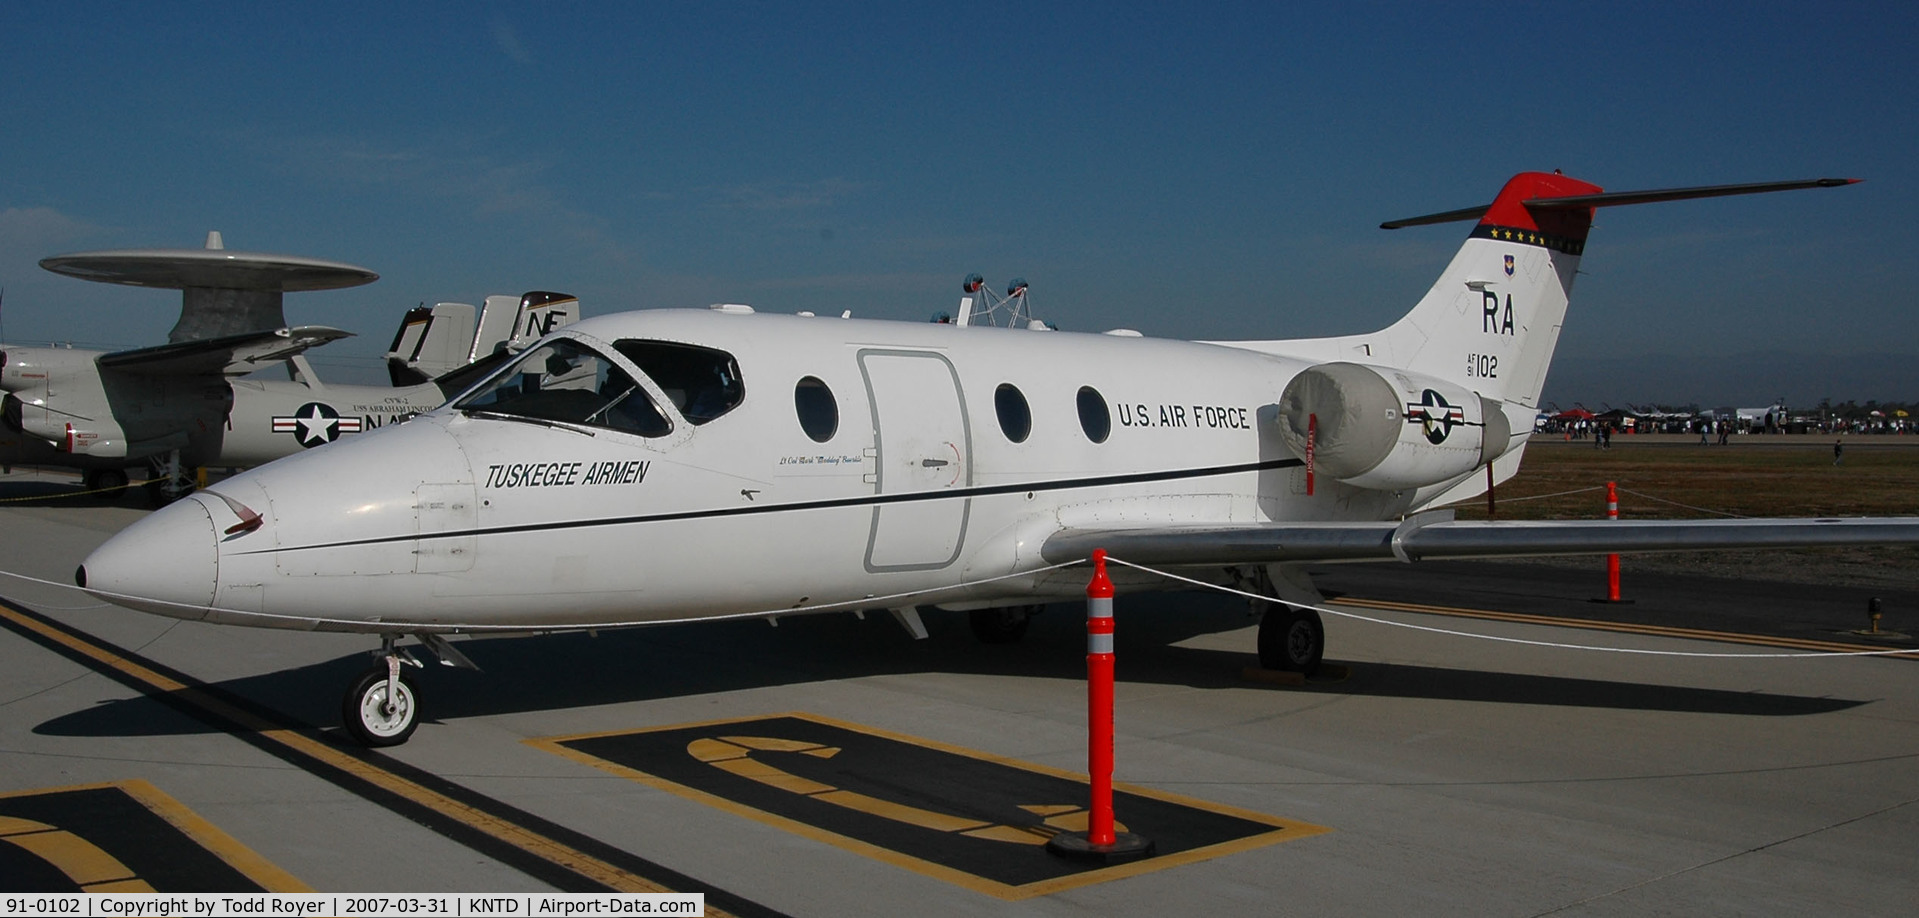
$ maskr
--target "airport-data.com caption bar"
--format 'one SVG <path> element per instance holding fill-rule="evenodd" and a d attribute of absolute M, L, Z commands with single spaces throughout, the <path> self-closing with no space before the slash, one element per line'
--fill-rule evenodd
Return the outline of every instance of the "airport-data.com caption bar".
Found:
<path fill-rule="evenodd" d="M 706 914 L 704 893 L 637 893 L 508 895 L 446 894 L 335 894 L 306 893 L 244 894 L 87 893 L 83 894 L 7 895 L 0 898 L 0 916 L 73 916 L 79 918 L 330 918 L 584 918 L 588 916 L 665 916 L 702 918 Z"/>

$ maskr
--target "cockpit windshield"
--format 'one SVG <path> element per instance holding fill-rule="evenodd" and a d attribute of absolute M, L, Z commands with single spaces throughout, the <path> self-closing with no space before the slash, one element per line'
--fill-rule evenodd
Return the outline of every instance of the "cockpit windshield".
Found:
<path fill-rule="evenodd" d="M 670 434 L 672 425 L 638 384 L 618 365 L 577 340 L 560 338 L 533 349 L 496 377 L 456 403 L 455 408 L 466 413 L 484 413 L 625 431 L 650 438 Z"/>
<path fill-rule="evenodd" d="M 693 425 L 702 425 L 727 413 L 740 404 L 744 396 L 744 389 L 735 360 L 731 354 L 708 347 L 656 340 L 628 339 L 615 342 L 614 347 L 660 388 L 678 411 Z"/>

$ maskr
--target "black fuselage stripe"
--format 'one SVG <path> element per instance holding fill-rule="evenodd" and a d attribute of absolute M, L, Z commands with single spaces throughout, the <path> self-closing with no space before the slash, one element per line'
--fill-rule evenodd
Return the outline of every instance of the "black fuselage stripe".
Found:
<path fill-rule="evenodd" d="M 1302 459 L 1289 458 L 1202 468 L 1166 470 L 1048 481 L 864 495 L 855 497 L 763 505 L 755 505 L 609 518 L 566 520 L 429 533 L 417 533 L 299 546 L 277 546 L 234 554 L 257 554 L 360 546 L 433 539 L 460 538 L 744 516 L 970 498 L 1025 492 L 1044 492 L 1201 478 L 1302 466 Z"/>

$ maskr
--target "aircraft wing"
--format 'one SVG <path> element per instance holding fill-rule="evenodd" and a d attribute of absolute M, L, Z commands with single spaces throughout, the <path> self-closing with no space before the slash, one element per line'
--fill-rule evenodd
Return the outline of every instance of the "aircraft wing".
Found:
<path fill-rule="evenodd" d="M 1217 565 L 1435 560 L 1698 550 L 1919 543 L 1919 517 L 1861 518 L 1781 518 L 1691 520 L 1458 521 L 1445 511 L 1416 515 L 1404 521 L 1288 523 L 1063 529 L 1042 545 L 1042 555 L 1052 563 L 1087 558 L 1094 548 L 1103 548 L 1116 558 L 1147 565 Z"/>
<path fill-rule="evenodd" d="M 189 341 L 109 353 L 97 359 L 101 367 L 148 375 L 178 376 L 197 375 L 241 376 L 316 346 L 354 335 L 343 330 L 321 326 L 301 326 Z"/>

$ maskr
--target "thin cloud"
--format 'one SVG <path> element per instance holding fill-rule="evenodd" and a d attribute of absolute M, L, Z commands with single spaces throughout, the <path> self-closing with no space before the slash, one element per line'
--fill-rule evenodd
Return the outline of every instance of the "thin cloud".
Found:
<path fill-rule="evenodd" d="M 839 178 L 800 183 L 744 184 L 713 189 L 719 204 L 724 208 L 760 211 L 790 211 L 831 207 L 864 188 L 863 184 Z"/>
<path fill-rule="evenodd" d="M 311 181 L 354 188 L 398 188 L 464 204 L 477 216 L 534 216 L 619 263 L 633 260 L 633 253 L 609 235 L 604 217 L 570 205 L 543 180 L 552 165 L 534 160 L 503 160 L 486 153 L 446 154 L 419 149 L 386 147 L 358 138 L 321 137 L 261 144 L 278 152 L 286 169 Z"/>
<path fill-rule="evenodd" d="M 506 56 L 516 62 L 523 64 L 532 64 L 532 57 L 523 46 L 512 28 L 503 21 L 496 21 L 492 27 L 493 36 L 496 44 Z"/>
<path fill-rule="evenodd" d="M 52 249 L 101 232 L 103 228 L 47 207 L 8 208 L 0 212 L 0 248 L 16 251 L 33 252 L 43 251 L 47 255 L 55 254 Z"/>

